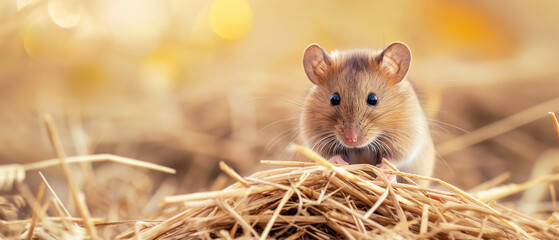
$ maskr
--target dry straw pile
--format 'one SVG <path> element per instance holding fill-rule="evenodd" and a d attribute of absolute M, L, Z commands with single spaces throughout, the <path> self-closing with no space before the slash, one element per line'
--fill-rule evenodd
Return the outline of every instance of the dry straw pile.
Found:
<path fill-rule="evenodd" d="M 53 147 L 58 155 L 58 159 L 23 165 L 0 166 L 0 186 L 5 190 L 14 187 L 19 191 L 18 195 L 0 197 L 0 236 L 23 239 L 100 239 L 98 232 L 101 227 L 127 224 L 134 225 L 108 237 L 120 239 L 370 239 L 559 239 L 559 213 L 554 205 L 554 212 L 546 220 L 528 216 L 499 204 L 494 201 L 526 189 L 539 183 L 559 180 L 559 175 L 549 175 L 518 185 L 497 186 L 502 180 L 491 181 L 475 193 L 468 193 L 439 179 L 400 172 L 387 161 L 392 170 L 381 169 L 370 165 L 333 165 L 317 154 L 303 147 L 294 145 L 294 149 L 315 162 L 262 161 L 266 164 L 292 165 L 288 167 L 258 172 L 248 177 L 242 177 L 224 163 L 220 164 L 222 170 L 238 182 L 223 190 L 165 197 L 161 203 L 165 206 L 154 219 L 144 219 L 112 221 L 90 217 L 91 202 L 87 203 L 82 192 L 73 184 L 67 165 L 73 162 L 87 162 L 104 160 L 171 173 L 172 169 L 111 155 L 75 157 L 65 157 L 57 133 L 50 120 L 46 117 L 46 124 Z M 79 217 L 72 217 L 44 177 L 44 183 L 35 197 L 24 184 L 25 171 L 43 168 L 54 165 L 61 165 Z M 26 204 L 32 208 L 32 218 L 23 220 L 6 220 Z M 390 183 L 386 177 L 387 173 L 400 176 L 409 183 Z M 417 181 L 431 181 L 443 187 L 437 188 L 428 188 L 418 185 Z M 46 188 L 55 197 L 41 203 Z M 551 113 L 556 129 L 559 137 L 559 123 Z M 54 209 L 57 216 L 47 216 L 47 209 Z M 552 191 L 553 202 L 557 202 Z"/>
<path fill-rule="evenodd" d="M 300 146 L 296 149 L 318 163 L 265 161 L 270 164 L 289 164 L 297 166 L 259 172 L 243 179 L 223 163 L 221 168 L 238 181 L 225 190 L 168 197 L 162 200 L 164 204 L 183 203 L 168 215 L 168 219 L 159 223 L 138 223 L 134 229 L 119 236 L 118 239 L 212 239 L 216 238 L 229 239 L 239 238 L 250 239 L 362 239 L 366 238 L 393 239 L 559 239 L 559 214 L 555 213 L 546 221 L 527 216 L 495 203 L 487 204 L 467 193 L 440 180 L 394 171 L 380 169 L 370 165 L 356 165 L 334 166 L 318 155 Z M 438 182 L 451 191 L 444 191 L 422 187 L 415 183 L 414 179 Z M 389 183 L 386 179 L 385 174 L 395 174 L 403 177 L 412 184 Z M 559 176 L 554 176 L 546 180 L 556 180 Z M 372 177 L 370 173 L 380 177 Z"/>

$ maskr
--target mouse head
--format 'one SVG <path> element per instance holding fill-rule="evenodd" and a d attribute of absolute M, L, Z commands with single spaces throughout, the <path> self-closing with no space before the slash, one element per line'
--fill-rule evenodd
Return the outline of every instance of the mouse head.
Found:
<path fill-rule="evenodd" d="M 406 136 L 404 125 L 410 121 L 406 116 L 407 99 L 413 94 L 411 87 L 403 81 L 409 69 L 411 60 L 411 53 L 408 47 L 400 42 L 394 42 L 381 51 L 362 50 L 327 53 L 318 44 L 313 44 L 306 48 L 303 59 L 304 70 L 309 79 L 314 85 L 306 99 L 306 106 L 303 110 L 301 125 L 303 136 L 310 144 L 325 148 L 361 148 L 375 143 L 379 147 L 390 147 L 400 141 L 398 137 Z"/>

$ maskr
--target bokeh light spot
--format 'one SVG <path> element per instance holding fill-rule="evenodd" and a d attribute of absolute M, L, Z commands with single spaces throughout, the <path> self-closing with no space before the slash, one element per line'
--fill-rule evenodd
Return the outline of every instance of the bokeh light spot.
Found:
<path fill-rule="evenodd" d="M 172 49 L 168 47 L 163 47 L 158 49 L 145 59 L 143 66 L 143 75 L 150 81 L 155 81 L 158 83 L 151 83 L 149 84 L 162 85 L 169 87 L 173 85 L 179 74 L 180 70 L 180 56 Z"/>
<path fill-rule="evenodd" d="M 209 20 L 212 30 L 219 36 L 226 39 L 234 40 L 243 37 L 251 27 L 253 19 L 253 14 L 250 5 L 244 0 L 215 0 L 210 7 L 209 12 Z"/>
<path fill-rule="evenodd" d="M 61 28 L 54 24 L 46 18 L 38 18 L 33 22 L 29 23 L 26 27 L 23 33 L 23 41 L 24 47 L 28 55 L 36 59 L 60 59 L 68 56 L 71 50 L 70 29 Z"/>
<path fill-rule="evenodd" d="M 104 15 L 107 21 L 108 27 L 112 34 L 113 39 L 120 50 L 125 52 L 143 54 L 150 52 L 157 47 L 160 37 L 164 32 L 168 25 L 169 20 L 166 16 L 167 12 L 164 2 L 156 0 L 137 0 L 132 2 L 125 0 L 111 0 L 104 3 L 104 6 L 101 11 Z"/>
<path fill-rule="evenodd" d="M 77 66 L 69 71 L 69 79 L 68 83 L 74 93 L 79 94 L 84 94 L 86 95 L 98 93 L 108 86 L 107 76 L 106 71 L 102 63 L 96 62 L 88 63 L 81 64 Z"/>
<path fill-rule="evenodd" d="M 507 56 L 512 52 L 513 44 L 513 40 L 506 28 L 502 27 L 496 17 L 481 6 L 465 1 L 435 1 L 428 4 L 421 4 L 424 14 L 422 18 L 426 20 L 424 24 L 429 27 L 425 29 L 429 36 L 433 39 L 442 41 L 439 45 L 439 50 L 446 51 L 460 51 L 467 52 L 470 56 L 476 54 L 482 57 L 500 57 Z"/>
<path fill-rule="evenodd" d="M 73 1 L 52 0 L 48 2 L 48 12 L 50 17 L 56 25 L 65 28 L 70 28 L 76 26 L 80 21 L 81 17 L 79 13 L 79 2 Z"/>

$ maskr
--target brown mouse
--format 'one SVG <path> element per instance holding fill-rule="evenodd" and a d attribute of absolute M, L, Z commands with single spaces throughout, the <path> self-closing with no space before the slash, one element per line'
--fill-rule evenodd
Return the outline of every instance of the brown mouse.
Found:
<path fill-rule="evenodd" d="M 329 54 L 316 44 L 309 45 L 304 52 L 303 63 L 306 74 L 313 85 L 305 100 L 300 120 L 301 140 L 304 145 L 319 153 L 331 162 L 348 164 L 367 163 L 386 168 L 380 159 L 385 158 L 402 171 L 428 176 L 432 174 L 435 161 L 433 144 L 427 119 L 413 87 L 406 77 L 411 64 L 411 51 L 405 43 L 395 42 L 381 51 L 365 50 L 335 51 Z"/>

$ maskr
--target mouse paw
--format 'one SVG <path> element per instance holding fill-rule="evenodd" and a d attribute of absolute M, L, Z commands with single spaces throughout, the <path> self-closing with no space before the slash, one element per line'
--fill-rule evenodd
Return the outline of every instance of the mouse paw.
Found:
<path fill-rule="evenodd" d="M 397 181 L 397 176 L 393 174 L 385 174 L 385 175 L 387 179 L 390 183 L 396 183 Z M 389 170 L 393 170 L 385 164 L 384 163 L 381 163 L 376 165 L 376 167 L 383 169 Z M 376 178 L 380 180 L 380 178 L 378 177 Z"/>
<path fill-rule="evenodd" d="M 340 156 L 342 155 L 336 155 L 334 156 L 329 159 L 328 158 L 328 162 L 335 164 L 350 165 Z"/>

